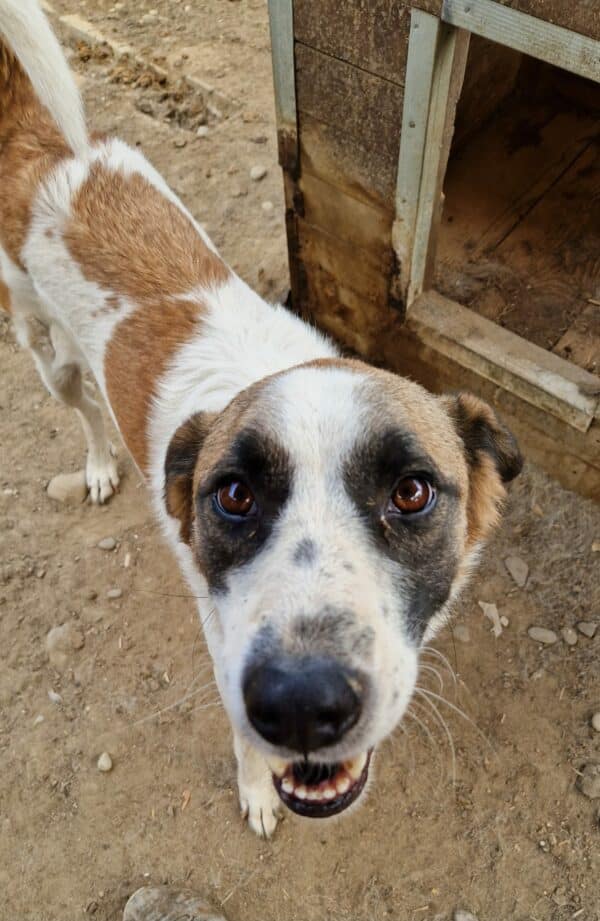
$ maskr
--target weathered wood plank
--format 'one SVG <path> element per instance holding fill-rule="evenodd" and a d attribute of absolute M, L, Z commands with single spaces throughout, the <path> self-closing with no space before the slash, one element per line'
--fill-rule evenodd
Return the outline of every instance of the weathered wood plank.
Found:
<path fill-rule="evenodd" d="M 296 172 L 298 163 L 298 151 L 294 48 L 293 0 L 269 0 L 269 13 L 276 114 L 280 164 L 287 171 Z"/>
<path fill-rule="evenodd" d="M 564 69 L 600 82 L 600 46 L 597 39 L 588 37 L 503 5 L 493 0 L 443 0 L 442 19 L 449 24 L 498 42 Z M 571 0 L 574 7 L 578 0 Z"/>
<path fill-rule="evenodd" d="M 349 195 L 381 209 L 390 211 L 393 216 L 400 133 L 398 129 L 392 146 L 383 143 L 374 149 L 350 138 L 340 127 L 327 125 L 306 114 L 300 113 L 300 156 L 302 173 L 307 171 L 332 185 L 338 186 Z"/>
<path fill-rule="evenodd" d="M 437 38 L 434 69 L 432 79 L 426 138 L 412 251 L 407 306 L 422 292 L 433 272 L 438 223 L 441 219 L 443 183 L 449 155 L 454 125 L 456 108 L 464 76 L 468 51 L 469 35 L 459 30 L 444 26 L 440 30 Z"/>
<path fill-rule="evenodd" d="M 417 220 L 420 186 L 425 153 L 428 117 L 439 33 L 442 27 L 439 19 L 421 11 L 413 10 L 411 16 L 411 28 L 408 52 L 396 194 L 396 218 L 393 229 L 393 239 L 399 265 L 401 290 L 406 294 L 410 280 L 411 259 Z"/>
<path fill-rule="evenodd" d="M 497 0 L 501 4 L 551 23 L 581 34 L 595 40 L 600 41 L 600 15 L 597 0 Z"/>
<path fill-rule="evenodd" d="M 294 0 L 295 31 L 296 39 L 316 49 L 387 80 L 403 84 L 403 64 L 406 54 L 410 3 L 402 0 L 371 0 L 367 3 L 362 0 Z"/>
<path fill-rule="evenodd" d="M 573 362 L 599 377 L 598 384 L 598 392 L 600 396 L 600 285 L 598 291 L 599 299 L 590 298 L 584 310 L 556 344 L 553 350 L 556 354 Z"/>
<path fill-rule="evenodd" d="M 592 392 L 598 383 L 598 378 L 519 337 L 454 302 L 442 297 L 435 292 L 426 292 L 413 307 L 409 321 L 421 339 L 434 347 L 437 351 L 515 395 L 583 432 L 589 429 L 599 406 L 600 397 Z"/>
<path fill-rule="evenodd" d="M 298 110 L 303 115 L 307 115 L 324 125 L 336 128 L 346 136 L 349 145 L 358 144 L 367 151 L 375 151 L 382 148 L 397 148 L 402 114 L 403 92 L 401 87 L 373 76 L 361 70 L 297 42 L 296 47 L 296 77 Z"/>

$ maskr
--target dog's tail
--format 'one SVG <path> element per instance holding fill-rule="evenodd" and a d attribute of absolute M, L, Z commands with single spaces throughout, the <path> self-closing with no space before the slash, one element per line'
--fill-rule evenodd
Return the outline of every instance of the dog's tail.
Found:
<path fill-rule="evenodd" d="M 40 102 L 47 108 L 66 141 L 76 154 L 82 154 L 89 145 L 82 100 L 59 43 L 37 0 L 0 0 L 0 37 L 12 52 L 27 75 Z"/>

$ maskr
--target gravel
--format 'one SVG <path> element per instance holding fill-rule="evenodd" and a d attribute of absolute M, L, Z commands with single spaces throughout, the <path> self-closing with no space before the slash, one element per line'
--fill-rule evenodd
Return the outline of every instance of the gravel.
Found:
<path fill-rule="evenodd" d="M 453 915 L 453 921 L 478 921 L 478 918 L 472 913 L 468 911 L 461 909 L 457 909 Z"/>
<path fill-rule="evenodd" d="M 597 623 L 588 621 L 582 621 L 577 624 L 577 628 L 581 634 L 591 639 L 594 637 L 597 631 Z"/>
<path fill-rule="evenodd" d="M 569 626 L 566 626 L 561 629 L 561 634 L 564 641 L 567 645 L 572 646 L 576 645 L 578 640 L 577 633 L 575 629 Z"/>
<path fill-rule="evenodd" d="M 123 594 L 122 589 L 118 588 L 113 588 L 108 590 L 106 595 L 109 600 L 116 600 L 121 598 Z"/>
<path fill-rule="evenodd" d="M 529 568 L 527 564 L 522 558 L 515 556 L 509 556 L 504 561 L 506 569 L 518 587 L 522 588 L 526 584 L 529 573 Z"/>
<path fill-rule="evenodd" d="M 67 504 L 80 504 L 84 502 L 87 496 L 88 490 L 86 480 L 86 475 L 84 469 L 74 473 L 64 474 L 59 474 L 51 479 L 47 487 L 47 494 L 53 500 Z"/>
<path fill-rule="evenodd" d="M 590 763 L 585 765 L 579 777 L 577 783 L 578 789 L 587 797 L 593 799 L 600 798 L 600 764 L 594 764 Z"/>
<path fill-rule="evenodd" d="M 102 550 L 107 551 L 111 551 L 115 549 L 117 545 L 117 541 L 112 537 L 106 537 L 98 542 L 97 547 Z"/>
<path fill-rule="evenodd" d="M 261 165 L 256 165 L 251 168 L 250 172 L 250 176 L 251 180 L 256 182 L 260 181 L 266 177 L 267 173 L 267 168 Z"/>
<path fill-rule="evenodd" d="M 600 711 L 592 715 L 591 722 L 592 727 L 596 732 L 600 732 Z"/>
<path fill-rule="evenodd" d="M 97 761 L 97 768 L 100 772 L 107 773 L 111 771 L 113 767 L 113 762 L 111 757 L 108 752 L 103 752 L 99 757 Z"/>
<path fill-rule="evenodd" d="M 532 626 L 527 631 L 530 638 L 539 643 L 546 645 L 551 645 L 557 642 L 558 638 L 557 634 L 553 631 L 544 627 Z"/>

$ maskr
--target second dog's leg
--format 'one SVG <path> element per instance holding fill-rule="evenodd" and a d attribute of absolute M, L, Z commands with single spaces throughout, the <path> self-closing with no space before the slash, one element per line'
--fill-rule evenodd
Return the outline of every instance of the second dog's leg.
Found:
<path fill-rule="evenodd" d="M 281 810 L 281 803 L 274 787 L 270 771 L 263 755 L 234 732 L 234 748 L 238 764 L 238 784 L 242 814 L 248 821 L 250 828 L 261 837 L 269 838 L 275 830 Z"/>

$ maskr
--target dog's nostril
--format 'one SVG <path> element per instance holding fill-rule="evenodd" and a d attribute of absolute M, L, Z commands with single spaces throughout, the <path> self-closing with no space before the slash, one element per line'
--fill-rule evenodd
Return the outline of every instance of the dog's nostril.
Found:
<path fill-rule="evenodd" d="M 362 707 L 362 686 L 354 674 L 348 674 L 335 660 L 308 657 L 301 659 L 284 658 L 248 667 L 244 676 L 243 691 L 248 718 L 257 732 L 271 744 L 306 753 L 337 743 L 358 721 Z"/>

